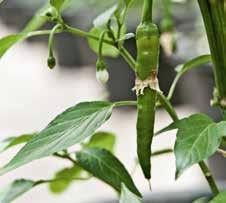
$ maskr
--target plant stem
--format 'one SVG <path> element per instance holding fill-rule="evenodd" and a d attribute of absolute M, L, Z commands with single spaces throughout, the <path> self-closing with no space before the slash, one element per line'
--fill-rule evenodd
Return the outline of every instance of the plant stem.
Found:
<path fill-rule="evenodd" d="M 65 31 L 78 36 L 92 39 L 99 41 L 100 39 L 101 38 L 97 36 L 85 31 L 81 30 L 77 28 L 72 27 L 68 25 L 64 25 L 65 27 Z M 106 43 L 110 45 L 115 46 L 115 43 L 113 41 L 107 40 L 102 40 Z"/>
<path fill-rule="evenodd" d="M 198 163 L 207 181 L 212 192 L 214 196 L 219 193 L 219 191 L 215 181 L 210 171 L 204 161 L 202 161 Z M 167 111 L 171 117 L 173 121 L 178 121 L 179 118 L 175 110 L 170 102 L 163 94 L 158 92 L 158 95 L 163 106 Z"/>
<path fill-rule="evenodd" d="M 76 180 L 85 181 L 90 179 L 90 177 L 86 178 L 74 178 L 66 177 L 62 177 L 60 178 L 45 180 L 40 180 L 36 181 L 34 186 L 37 186 L 43 184 L 54 182 L 65 180 Z"/>
<path fill-rule="evenodd" d="M 121 47 L 120 52 L 120 53 L 122 56 L 133 70 L 135 71 L 136 63 L 136 61 L 134 59 L 127 50 L 123 47 Z"/>
<path fill-rule="evenodd" d="M 157 90 L 157 94 L 159 98 L 162 105 L 162 107 L 163 105 L 165 109 L 173 120 L 173 121 L 177 121 L 179 119 L 177 114 L 175 110 L 168 99 L 162 94 L 164 93 L 162 93 L 158 91 Z"/>
<path fill-rule="evenodd" d="M 104 43 L 111 45 L 118 49 L 120 54 L 125 60 L 129 65 L 132 70 L 135 70 L 136 62 L 129 52 L 123 47 L 122 46 L 119 50 L 118 48 L 114 42 L 109 40 L 103 40 Z M 99 37 L 82 30 L 65 25 L 65 31 L 70 33 L 81 37 L 90 38 L 98 41 L 100 39 Z M 51 30 L 42 30 L 38 31 L 30 32 L 27 37 L 30 37 L 42 35 L 49 35 L 51 32 Z M 54 33 L 61 33 L 64 31 L 57 31 Z"/>
<path fill-rule="evenodd" d="M 171 153 L 174 151 L 171 149 L 162 149 L 164 150 L 159 150 L 152 153 L 152 157 L 155 156 L 157 156 L 165 154 Z"/>
<path fill-rule="evenodd" d="M 74 160 L 74 159 L 69 156 L 71 155 L 65 154 L 54 153 L 53 156 L 64 159 L 66 159 L 72 162 L 73 164 L 77 164 L 76 160 Z"/>
<path fill-rule="evenodd" d="M 205 177 L 208 182 L 214 196 L 216 196 L 219 192 L 219 190 L 209 169 L 205 163 L 204 161 L 203 161 L 199 163 L 199 165 L 202 171 L 205 176 Z"/>
<path fill-rule="evenodd" d="M 126 106 L 136 106 L 137 105 L 137 101 L 122 101 L 118 102 L 116 102 L 113 104 L 117 107 Z"/>
<path fill-rule="evenodd" d="M 144 0 L 143 14 L 142 19 L 142 23 L 147 22 L 152 22 L 152 8 L 153 0 Z"/>

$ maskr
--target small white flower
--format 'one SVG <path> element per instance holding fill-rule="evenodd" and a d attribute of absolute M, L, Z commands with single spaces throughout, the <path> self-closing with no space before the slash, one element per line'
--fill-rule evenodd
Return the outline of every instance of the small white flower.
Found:
<path fill-rule="evenodd" d="M 105 69 L 101 70 L 100 70 L 96 72 L 96 77 L 99 82 L 103 84 L 107 83 L 109 79 L 109 74 L 107 70 Z"/>

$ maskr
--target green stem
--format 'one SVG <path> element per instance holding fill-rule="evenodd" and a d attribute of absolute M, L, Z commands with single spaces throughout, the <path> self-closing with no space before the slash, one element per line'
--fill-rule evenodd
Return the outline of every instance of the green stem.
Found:
<path fill-rule="evenodd" d="M 100 39 L 101 38 L 97 36 L 85 31 L 72 27 L 71 27 L 67 25 L 65 25 L 65 31 L 78 36 L 92 39 L 99 41 Z M 115 43 L 113 41 L 107 40 L 102 40 L 106 43 L 110 45 L 115 46 Z"/>
<path fill-rule="evenodd" d="M 49 37 L 48 46 L 49 52 L 49 56 L 52 57 L 53 57 L 53 46 L 54 36 L 58 29 L 59 29 L 63 26 L 60 24 L 56 24 L 58 25 L 55 25 L 53 29 L 51 31 Z"/>
<path fill-rule="evenodd" d="M 114 103 L 115 107 L 128 106 L 136 106 L 137 105 L 137 101 L 119 101 L 121 102 L 116 102 Z"/>
<path fill-rule="evenodd" d="M 64 180 L 74 180 L 85 181 L 90 179 L 90 177 L 84 178 L 74 178 L 66 177 L 62 177 L 60 178 L 45 180 L 39 180 L 35 182 L 34 186 L 38 186 L 42 184 L 53 183 L 51 182 L 56 182 Z"/>
<path fill-rule="evenodd" d="M 106 34 L 108 31 L 106 30 L 104 30 L 101 35 L 99 41 L 99 46 L 98 55 L 100 56 L 97 56 L 101 59 L 103 59 L 103 56 L 102 52 L 103 48 L 104 38 Z"/>
<path fill-rule="evenodd" d="M 212 192 L 214 196 L 219 193 L 219 191 L 215 181 L 210 171 L 204 161 L 202 161 L 198 163 L 207 181 Z M 158 95 L 162 104 L 167 111 L 171 117 L 173 121 L 178 121 L 179 118 L 175 110 L 172 105 L 169 101 L 162 93 L 158 92 Z"/>
<path fill-rule="evenodd" d="M 144 0 L 143 14 L 142 19 L 142 23 L 148 22 L 152 22 L 152 10 L 153 0 Z"/>
<path fill-rule="evenodd" d="M 205 163 L 204 161 L 203 161 L 199 163 L 199 165 L 202 171 L 205 176 L 205 177 L 209 184 L 213 194 L 215 197 L 219 192 L 219 190 L 210 171 L 208 167 Z"/>
<path fill-rule="evenodd" d="M 100 41 L 100 37 L 99 37 L 88 32 L 83 31 L 79 29 L 71 27 L 67 25 L 64 26 L 67 28 L 65 28 L 67 32 L 71 33 L 75 35 L 77 35 L 81 37 L 89 38 Z M 123 47 L 122 46 L 119 50 L 120 55 L 122 56 L 133 70 L 135 70 L 135 67 L 136 63 L 134 59 L 128 51 Z M 111 45 L 118 49 L 117 44 L 116 46 L 115 42 L 108 40 L 103 40 L 104 43 Z"/>
<path fill-rule="evenodd" d="M 175 121 L 179 120 L 179 118 L 175 110 L 168 99 L 164 96 L 161 92 L 157 91 L 157 94 L 162 105 L 168 113 L 173 120 Z"/>
<path fill-rule="evenodd" d="M 124 58 L 131 68 L 135 71 L 136 63 L 135 59 L 134 59 L 128 51 L 123 47 L 120 48 L 120 53 L 123 58 Z"/>
<path fill-rule="evenodd" d="M 76 28 L 73 28 L 67 25 L 65 25 L 65 31 L 70 33 L 81 37 L 90 38 L 98 41 L 99 39 L 100 41 L 100 37 L 94 35 Z M 133 70 L 135 70 L 136 63 L 135 60 L 127 50 L 123 47 L 122 46 L 119 50 L 119 52 L 120 54 Z M 49 35 L 51 32 L 51 30 L 42 30 L 40 31 L 36 31 L 29 33 L 30 34 L 26 37 L 30 37 L 42 35 Z M 117 48 L 117 47 L 113 41 L 107 40 L 103 40 L 104 43 L 111 45 Z M 63 31 L 57 31 L 54 33 L 60 33 Z"/>
<path fill-rule="evenodd" d="M 70 155 L 66 154 L 64 154 L 54 153 L 53 156 L 64 159 L 71 161 L 73 164 L 77 164 L 77 161 L 70 157 Z"/>
<path fill-rule="evenodd" d="M 159 150 L 152 153 L 152 157 L 155 156 L 157 156 L 165 154 L 171 153 L 174 151 L 171 149 L 162 149 L 164 150 Z"/>

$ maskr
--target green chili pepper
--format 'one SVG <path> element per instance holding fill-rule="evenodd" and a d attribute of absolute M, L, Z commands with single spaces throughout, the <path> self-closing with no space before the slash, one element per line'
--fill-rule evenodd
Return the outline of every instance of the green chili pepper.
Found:
<path fill-rule="evenodd" d="M 143 17 L 142 23 L 138 26 L 136 34 L 137 46 L 137 57 L 136 76 L 137 76 L 135 89 L 137 94 L 138 106 L 137 131 L 137 152 L 139 161 L 144 174 L 145 178 L 150 179 L 151 177 L 151 150 L 152 140 L 154 133 L 155 110 L 157 94 L 156 95 L 156 90 L 158 87 L 158 82 L 157 78 L 159 55 L 159 34 L 157 26 L 151 22 L 151 18 Z M 143 12 L 147 13 L 148 9 L 146 7 Z M 148 4 L 147 0 L 145 6 L 149 5 Z"/>

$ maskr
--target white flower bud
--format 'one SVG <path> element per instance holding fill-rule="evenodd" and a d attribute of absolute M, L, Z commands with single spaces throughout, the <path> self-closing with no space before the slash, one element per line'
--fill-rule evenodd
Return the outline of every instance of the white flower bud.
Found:
<path fill-rule="evenodd" d="M 105 69 L 101 70 L 100 70 L 96 72 L 96 77 L 99 82 L 103 84 L 107 83 L 109 79 L 109 74 L 107 70 Z"/>

